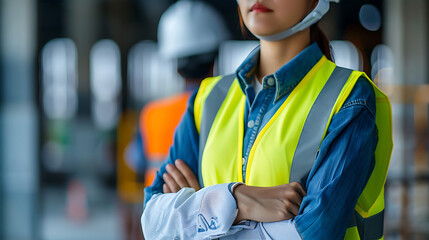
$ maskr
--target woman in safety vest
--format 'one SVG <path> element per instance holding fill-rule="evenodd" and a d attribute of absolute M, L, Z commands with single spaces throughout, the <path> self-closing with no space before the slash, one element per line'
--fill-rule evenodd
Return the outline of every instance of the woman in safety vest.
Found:
<path fill-rule="evenodd" d="M 368 78 L 364 73 L 338 67 L 332 61 L 328 41 L 316 24 L 329 8 L 330 0 L 238 0 L 240 14 L 245 25 L 260 41 L 260 46 L 253 50 L 233 75 L 210 78 L 203 81 L 198 91 L 191 96 L 187 109 L 175 133 L 175 138 L 167 159 L 159 171 L 152 186 L 145 189 L 145 209 L 142 216 L 142 227 L 146 239 L 379 239 L 383 237 L 384 186 L 393 145 L 391 134 L 391 112 L 389 100 Z"/>

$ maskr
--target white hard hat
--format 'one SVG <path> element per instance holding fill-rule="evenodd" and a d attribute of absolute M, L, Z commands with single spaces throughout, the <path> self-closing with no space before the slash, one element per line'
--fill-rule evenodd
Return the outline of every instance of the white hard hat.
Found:
<path fill-rule="evenodd" d="M 207 53 L 217 50 L 220 43 L 228 38 L 229 34 L 222 18 L 216 10 L 209 5 L 199 1 L 185 0 L 180 0 L 168 8 L 166 12 L 162 16 L 159 23 L 158 32 L 158 40 L 161 54 L 169 58 L 178 58 Z"/>
<path fill-rule="evenodd" d="M 318 0 L 318 3 L 316 7 L 300 22 L 294 26 L 279 33 L 265 36 L 255 35 L 258 38 L 262 40 L 269 41 L 276 41 L 287 38 L 288 37 L 309 27 L 314 24 L 322 18 L 328 11 L 330 7 L 330 2 L 335 2 L 339 4 L 340 0 Z"/>

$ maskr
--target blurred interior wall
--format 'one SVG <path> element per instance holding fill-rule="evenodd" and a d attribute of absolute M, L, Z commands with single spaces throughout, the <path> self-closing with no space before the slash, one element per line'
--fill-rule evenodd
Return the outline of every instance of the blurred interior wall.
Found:
<path fill-rule="evenodd" d="M 66 17 L 66 34 L 75 42 L 78 49 L 78 67 L 79 91 L 85 95 L 90 95 L 90 85 L 89 78 L 90 72 L 89 68 L 90 64 L 89 61 L 90 57 L 89 54 L 92 46 L 97 40 L 97 35 L 101 26 L 99 25 L 100 12 L 99 8 L 101 1 L 74 0 L 72 1 L 66 1 L 65 11 Z"/>
<path fill-rule="evenodd" d="M 428 56 L 427 58 L 428 31 L 427 0 L 385 0 L 386 12 L 384 39 L 387 44 L 393 51 L 395 60 L 394 74 L 389 85 L 401 86 L 410 85 L 420 85 L 428 82 Z M 408 136 L 409 132 L 404 128 L 407 120 L 406 111 L 404 104 L 400 104 L 404 106 L 394 106 L 397 114 L 394 121 L 395 126 L 394 137 L 395 146 L 392 158 L 392 163 L 390 171 L 399 172 L 403 171 L 405 166 L 414 166 L 406 163 L 407 159 L 412 159 L 413 153 L 413 144 L 408 144 L 404 143 L 413 136 Z M 397 103 L 413 103 L 412 95 L 405 91 L 408 89 L 399 88 L 397 92 L 392 93 L 392 98 L 393 105 Z M 407 171 L 415 170 L 412 168 Z"/>
<path fill-rule="evenodd" d="M 0 216 L 0 239 L 37 239 L 36 221 L 38 204 L 38 164 L 37 160 L 38 134 L 38 121 L 36 103 L 35 45 L 36 41 L 36 0 L 1 0 L 0 5 L 0 32 L 1 74 L 0 89 L 1 93 L 0 118 L 0 188 L 2 198 L 1 207 L 3 212 Z"/>
<path fill-rule="evenodd" d="M 392 103 L 393 117 L 393 130 L 394 148 L 388 177 L 389 185 L 387 202 L 391 209 L 386 219 L 393 229 L 397 229 L 402 239 L 420 239 L 419 236 L 424 236 L 428 234 L 429 212 L 428 158 L 427 149 L 428 130 L 427 111 L 427 103 L 423 103 L 423 112 L 416 107 L 419 103 L 419 92 L 429 97 L 428 84 L 428 43 L 429 19 L 428 15 L 429 3 L 425 0 L 383 0 L 386 8 L 384 36 L 384 40 L 394 53 L 394 68 L 387 92 Z M 423 116 L 424 121 L 419 121 L 420 116 Z M 423 148 L 419 147 L 423 142 Z"/>

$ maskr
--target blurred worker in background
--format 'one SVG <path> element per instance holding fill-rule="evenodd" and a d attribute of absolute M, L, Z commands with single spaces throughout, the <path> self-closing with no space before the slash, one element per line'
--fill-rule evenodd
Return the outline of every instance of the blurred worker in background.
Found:
<path fill-rule="evenodd" d="M 202 80 L 213 75 L 213 67 L 218 54 L 219 45 L 229 38 L 228 30 L 220 14 L 211 6 L 201 1 L 181 0 L 171 6 L 161 17 L 158 29 L 158 41 L 160 54 L 165 58 L 177 60 L 177 70 L 186 82 L 186 91 L 164 99 L 149 102 L 141 111 L 139 123 L 139 130 L 134 139 L 129 145 L 126 158 L 130 167 L 144 176 L 144 184 L 149 187 L 152 183 L 156 172 L 167 157 L 169 149 L 173 142 L 174 131 L 186 109 L 189 97 L 199 86 Z"/>
<path fill-rule="evenodd" d="M 200 1 L 182 0 L 171 6 L 161 17 L 158 30 L 158 38 L 160 54 L 169 59 L 177 59 L 177 63 L 178 73 L 182 76 L 186 83 L 186 91 L 168 98 L 152 102 L 146 105 L 141 112 L 139 126 L 144 155 L 148 163 L 145 168 L 145 183 L 147 187 L 151 185 L 156 172 L 167 156 L 170 147 L 173 142 L 173 137 L 174 131 L 186 109 L 186 105 L 191 93 L 195 91 L 199 86 L 202 80 L 213 75 L 213 71 L 214 63 L 218 53 L 219 44 L 228 38 L 229 34 L 221 16 L 209 5 Z"/>

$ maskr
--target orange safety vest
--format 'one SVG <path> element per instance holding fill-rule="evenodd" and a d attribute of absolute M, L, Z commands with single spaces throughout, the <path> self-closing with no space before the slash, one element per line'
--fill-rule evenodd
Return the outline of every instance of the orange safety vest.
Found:
<path fill-rule="evenodd" d="M 141 112 L 139 128 L 143 139 L 143 147 L 146 158 L 149 162 L 148 167 L 145 173 L 145 185 L 146 187 L 151 185 L 155 177 L 156 172 L 163 163 L 168 154 L 169 149 L 173 142 L 173 138 L 176 127 L 179 123 L 186 109 L 188 100 L 191 94 L 189 91 L 184 93 L 178 94 L 168 98 L 151 102 L 144 107 Z"/>

